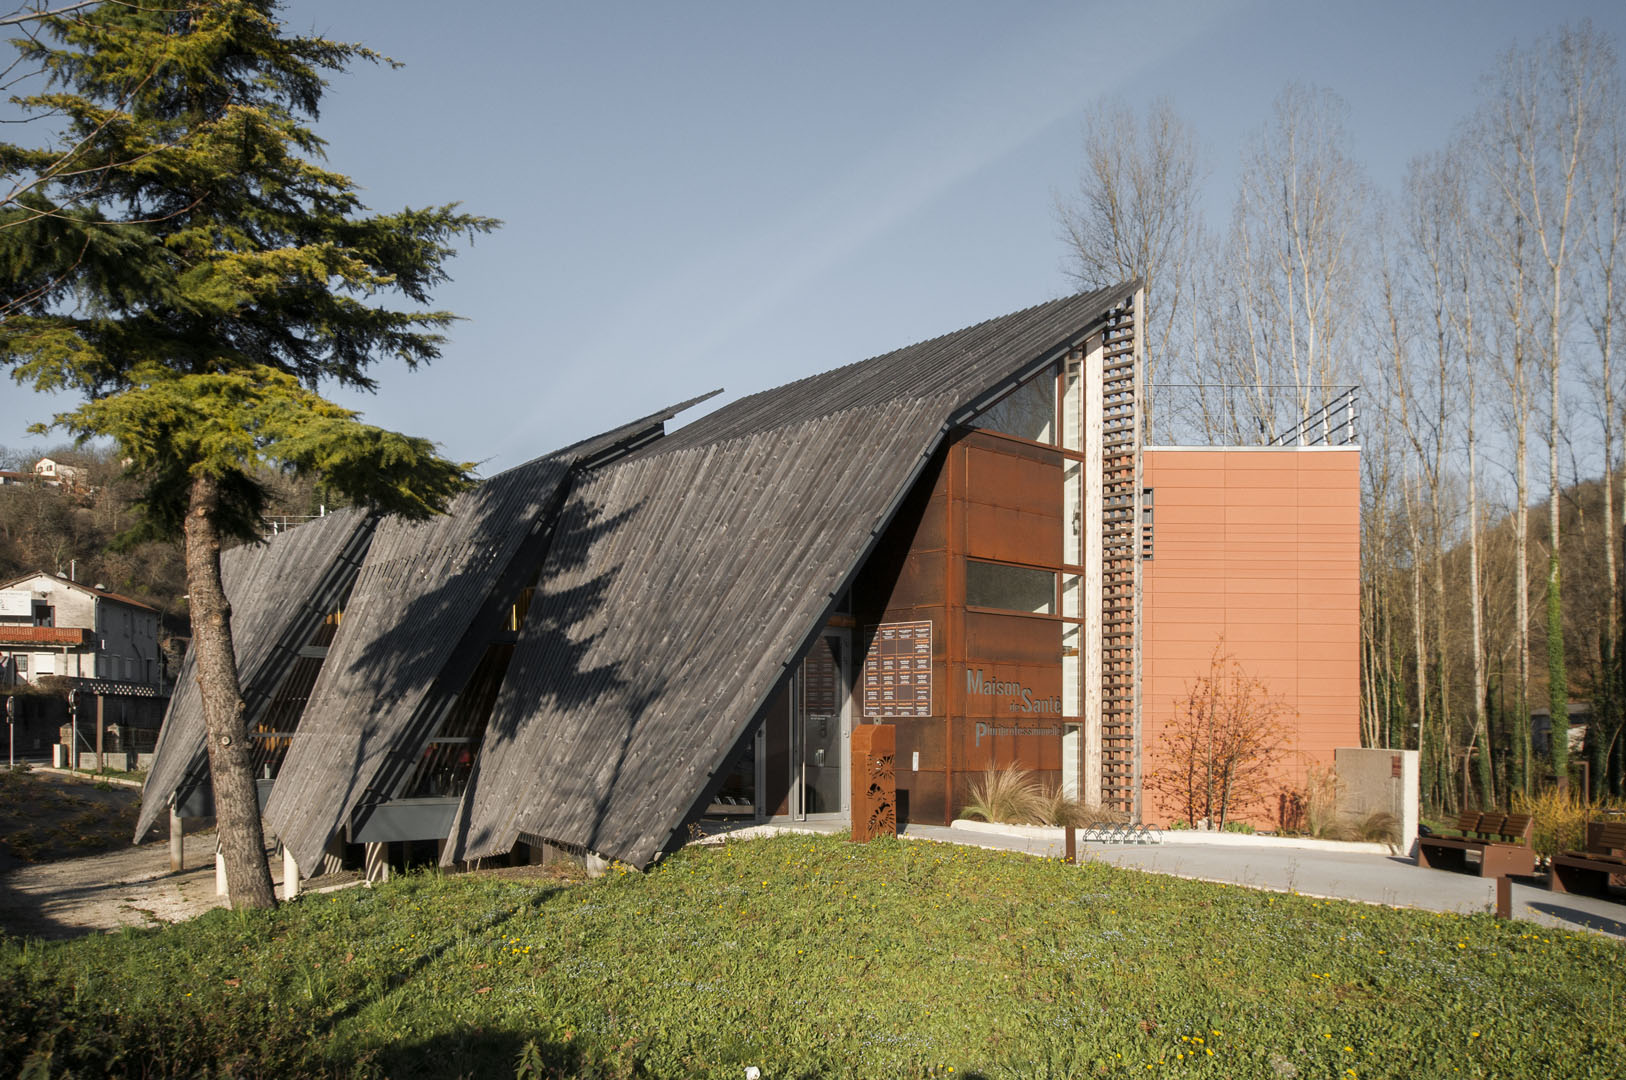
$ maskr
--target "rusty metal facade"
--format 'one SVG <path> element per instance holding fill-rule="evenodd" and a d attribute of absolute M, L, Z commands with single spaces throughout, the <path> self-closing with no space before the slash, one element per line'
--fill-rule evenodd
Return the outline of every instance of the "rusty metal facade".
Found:
<path fill-rule="evenodd" d="M 864 724 L 855 728 L 852 735 L 851 810 L 852 840 L 863 843 L 881 837 L 896 836 L 898 823 L 896 777 L 896 729 L 890 724 Z"/>

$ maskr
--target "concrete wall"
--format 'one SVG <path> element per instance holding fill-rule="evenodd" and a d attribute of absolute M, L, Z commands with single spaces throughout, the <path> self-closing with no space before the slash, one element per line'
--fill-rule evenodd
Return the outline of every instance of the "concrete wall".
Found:
<path fill-rule="evenodd" d="M 1282 791 L 1300 787 L 1310 764 L 1331 765 L 1335 748 L 1359 745 L 1359 452 L 1357 448 L 1148 448 L 1142 485 L 1152 490 L 1152 555 L 1143 568 L 1143 771 L 1156 769 L 1163 736 L 1195 681 L 1206 673 L 1218 645 L 1285 705 L 1290 754 L 1279 778 Z M 1149 822 L 1167 822 L 1174 816 L 1147 791 L 1144 815 Z M 1275 826 L 1275 803 L 1246 816 L 1257 825 Z"/>
<path fill-rule="evenodd" d="M 1342 747 L 1335 750 L 1335 769 L 1341 785 L 1340 809 L 1345 817 L 1360 819 L 1375 811 L 1388 811 L 1401 822 L 1400 851 L 1408 853 L 1414 852 L 1419 824 L 1419 751 Z"/>

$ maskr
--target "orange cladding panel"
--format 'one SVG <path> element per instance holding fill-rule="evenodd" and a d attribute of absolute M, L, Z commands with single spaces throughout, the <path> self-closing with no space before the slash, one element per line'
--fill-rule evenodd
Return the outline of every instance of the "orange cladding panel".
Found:
<path fill-rule="evenodd" d="M 1165 761 L 1161 750 L 1183 700 L 1208 669 L 1216 647 L 1263 683 L 1283 707 L 1289 753 L 1277 779 L 1281 791 L 1300 787 L 1309 764 L 1330 766 L 1335 747 L 1359 745 L 1359 451 L 1353 448 L 1220 449 L 1216 450 L 1147 450 L 1144 459 L 1144 486 L 1154 491 L 1154 557 L 1143 565 L 1143 771 L 1149 774 Z M 1143 812 L 1148 821 L 1169 822 L 1175 814 L 1147 789 Z M 1258 824 L 1274 826 L 1275 798 L 1244 816 Z"/>

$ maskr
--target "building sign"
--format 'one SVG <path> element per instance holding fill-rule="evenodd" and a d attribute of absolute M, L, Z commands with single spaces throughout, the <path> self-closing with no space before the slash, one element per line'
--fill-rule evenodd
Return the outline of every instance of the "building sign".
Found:
<path fill-rule="evenodd" d="M 870 717 L 927 717 L 932 715 L 932 621 L 881 623 L 876 628 L 864 665 L 863 686 L 864 714 Z"/>
<path fill-rule="evenodd" d="M 1007 711 L 1014 713 L 1059 715 L 1062 711 L 1062 702 L 1059 696 L 1036 696 L 1033 689 L 1017 681 L 985 680 L 983 669 L 968 669 L 966 671 L 967 697 L 985 696 L 1006 699 Z"/>
<path fill-rule="evenodd" d="M 1049 736 L 1060 737 L 1063 733 L 1059 726 L 1029 727 L 982 722 L 975 722 L 975 745 L 980 747 L 984 738 L 992 738 L 996 736 Z"/>

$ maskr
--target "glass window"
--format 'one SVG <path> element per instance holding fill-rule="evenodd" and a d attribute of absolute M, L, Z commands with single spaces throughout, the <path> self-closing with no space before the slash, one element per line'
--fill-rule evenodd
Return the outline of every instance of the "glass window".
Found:
<path fill-rule="evenodd" d="M 1023 385 L 978 416 L 975 422 L 976 426 L 1043 443 L 1054 443 L 1054 429 L 1056 405 L 1056 385 L 1053 371 L 1046 370 Z"/>
<path fill-rule="evenodd" d="M 967 559 L 966 568 L 966 601 L 967 605 L 1049 615 L 1055 613 L 1056 572 Z"/>

